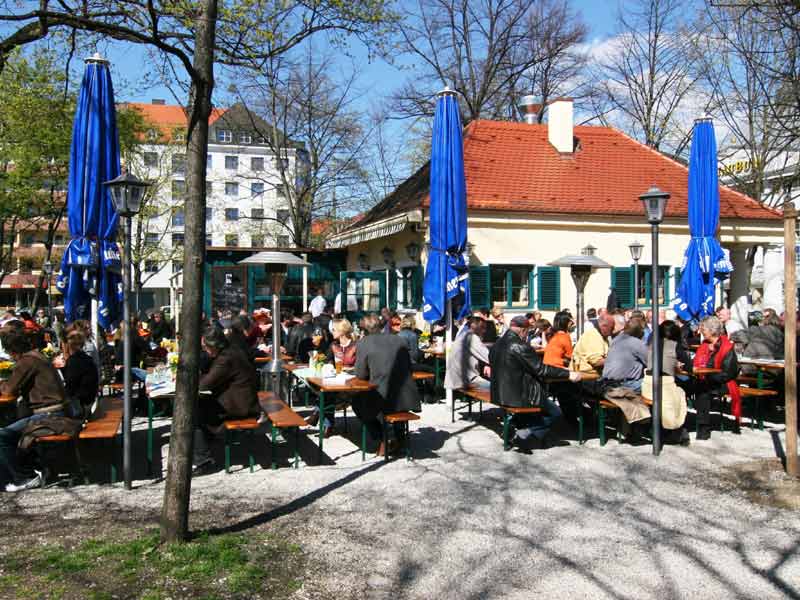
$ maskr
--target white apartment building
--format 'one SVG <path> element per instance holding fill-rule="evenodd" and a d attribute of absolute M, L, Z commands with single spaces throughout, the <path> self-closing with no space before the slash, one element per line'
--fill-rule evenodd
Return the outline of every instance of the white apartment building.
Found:
<path fill-rule="evenodd" d="M 270 126 L 239 103 L 227 109 L 216 108 L 210 120 L 206 189 L 207 196 L 206 247 L 272 248 L 291 246 L 291 237 L 286 226 L 291 224 L 289 201 L 280 173 L 295 173 L 295 167 L 306 158 L 302 145 L 290 143 L 276 155 L 263 137 Z M 139 177 L 152 182 L 156 190 L 152 203 L 146 211 L 137 239 L 137 228 L 134 224 L 134 258 L 141 261 L 143 286 L 139 310 L 169 304 L 169 278 L 182 267 L 182 247 L 184 236 L 184 197 L 186 190 L 186 116 L 183 107 L 155 100 L 151 103 L 130 103 L 126 105 L 140 111 L 150 127 L 140 157 L 141 164 L 131 167 Z"/>

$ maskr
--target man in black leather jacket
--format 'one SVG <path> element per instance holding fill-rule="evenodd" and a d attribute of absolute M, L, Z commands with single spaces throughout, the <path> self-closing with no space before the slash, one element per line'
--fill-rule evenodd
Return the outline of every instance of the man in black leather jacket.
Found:
<path fill-rule="evenodd" d="M 514 407 L 543 407 L 544 415 L 515 415 L 513 421 L 516 431 L 514 443 L 524 449 L 530 442 L 537 441 L 542 445 L 545 437 L 553 423 L 561 417 L 561 411 L 557 404 L 547 396 L 544 386 L 544 379 L 568 379 L 573 382 L 581 381 L 580 373 L 561 368 L 545 365 L 540 357 L 525 341 L 529 323 L 523 315 L 512 319 L 508 330 L 493 346 L 490 352 L 491 378 L 491 393 L 492 401 L 500 405 Z"/>

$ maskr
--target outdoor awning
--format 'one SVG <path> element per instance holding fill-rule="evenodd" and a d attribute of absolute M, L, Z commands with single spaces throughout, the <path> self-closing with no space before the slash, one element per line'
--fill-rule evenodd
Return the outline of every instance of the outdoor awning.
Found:
<path fill-rule="evenodd" d="M 410 224 L 417 223 L 421 223 L 422 219 L 421 211 L 409 211 L 408 213 L 404 213 L 393 216 L 375 223 L 353 228 L 330 238 L 327 244 L 328 248 L 342 248 L 355 244 L 385 237 L 401 232 Z"/>

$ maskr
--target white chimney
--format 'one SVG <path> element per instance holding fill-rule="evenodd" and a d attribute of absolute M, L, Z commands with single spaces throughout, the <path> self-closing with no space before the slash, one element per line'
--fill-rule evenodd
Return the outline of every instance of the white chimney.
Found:
<path fill-rule="evenodd" d="M 548 140 L 556 149 L 560 153 L 573 154 L 573 100 L 570 98 L 560 98 L 550 102 L 547 108 L 548 116 Z"/>

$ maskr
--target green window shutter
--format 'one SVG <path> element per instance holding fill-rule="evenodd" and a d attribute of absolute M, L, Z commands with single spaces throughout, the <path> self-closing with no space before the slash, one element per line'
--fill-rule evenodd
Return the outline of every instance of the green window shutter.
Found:
<path fill-rule="evenodd" d="M 617 297 L 620 307 L 625 308 L 632 308 L 634 304 L 634 295 L 633 268 L 629 267 L 613 267 L 611 274 L 611 283 Z"/>
<path fill-rule="evenodd" d="M 674 290 L 676 296 L 677 292 L 680 285 L 681 277 L 681 267 L 674 267 L 673 272 Z"/>
<path fill-rule="evenodd" d="M 469 266 L 471 303 L 473 308 L 483 308 L 481 307 L 491 308 L 491 299 L 490 270 L 488 266 Z"/>
<path fill-rule="evenodd" d="M 560 267 L 547 266 L 538 268 L 538 289 L 537 293 L 538 301 L 538 308 L 544 310 L 560 310 Z"/>
<path fill-rule="evenodd" d="M 419 265 L 413 268 L 411 275 L 411 296 L 412 306 L 418 308 L 422 308 L 422 293 L 424 274 L 423 266 Z"/>
<path fill-rule="evenodd" d="M 388 294 L 388 307 L 392 310 L 397 310 L 397 273 L 395 268 L 389 268 L 388 271 L 388 283 L 389 287 Z"/>

